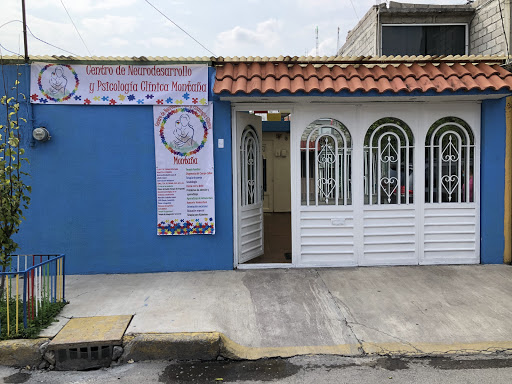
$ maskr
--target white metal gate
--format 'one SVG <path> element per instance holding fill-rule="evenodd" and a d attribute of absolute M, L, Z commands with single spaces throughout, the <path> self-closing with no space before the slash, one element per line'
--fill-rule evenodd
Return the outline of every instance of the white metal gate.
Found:
<path fill-rule="evenodd" d="M 261 119 L 257 116 L 242 112 L 237 112 L 236 119 L 236 144 L 238 177 L 237 194 L 237 247 L 238 263 L 243 263 L 263 254 L 264 250 L 263 209 L 262 160 L 261 149 L 262 126 Z"/>
<path fill-rule="evenodd" d="M 480 106 L 476 102 L 444 104 L 424 103 L 389 103 L 350 105 L 295 106 L 291 131 L 292 159 L 292 190 L 293 246 L 294 266 L 335 266 L 479 263 L 479 158 Z"/>

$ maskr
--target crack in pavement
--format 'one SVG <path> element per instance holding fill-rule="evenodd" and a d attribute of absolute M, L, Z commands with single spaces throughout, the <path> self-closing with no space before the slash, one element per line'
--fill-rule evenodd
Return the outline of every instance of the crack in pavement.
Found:
<path fill-rule="evenodd" d="M 329 296 L 333 302 L 335 311 L 337 313 L 342 324 L 344 324 L 358 344 L 358 351 L 363 355 L 367 355 L 363 348 L 363 344 L 364 340 L 360 339 L 356 334 L 353 329 L 351 325 L 347 320 L 347 316 L 343 312 L 339 305 L 337 300 L 330 290 L 317 269 L 315 269 L 316 274 L 324 288 L 328 292 Z"/>
<path fill-rule="evenodd" d="M 348 306 L 344 301 L 337 297 L 335 297 L 326 284 L 318 270 L 314 270 L 327 291 L 334 302 L 337 310 L 343 322 L 351 332 L 353 336 L 358 342 L 360 346 L 358 348 L 363 355 L 367 355 L 369 353 L 364 350 L 363 343 L 370 343 L 357 335 L 352 325 L 358 325 L 370 329 L 399 341 L 401 343 L 409 346 L 419 353 L 425 353 L 412 344 L 398 337 L 378 329 L 359 322 L 358 322 Z M 380 346 L 381 350 L 385 351 L 385 349 Z M 346 319 L 350 317 L 351 320 Z M 379 343 L 372 343 L 377 345 Z"/>
<path fill-rule="evenodd" d="M 352 324 L 361 326 L 372 330 L 376 332 L 380 333 L 397 340 L 401 343 L 405 345 L 409 345 L 412 348 L 417 352 L 420 353 L 424 353 L 423 351 L 419 349 L 414 345 L 410 342 L 408 342 L 404 340 L 399 337 L 393 335 L 378 329 L 355 321 L 352 322 Z M 383 350 L 387 350 L 381 346 L 377 343 L 373 343 Z"/>

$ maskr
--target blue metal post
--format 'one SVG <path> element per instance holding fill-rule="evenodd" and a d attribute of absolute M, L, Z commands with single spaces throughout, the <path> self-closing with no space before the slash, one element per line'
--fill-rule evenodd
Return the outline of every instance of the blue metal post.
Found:
<path fill-rule="evenodd" d="M 25 270 L 23 273 L 24 284 L 23 291 L 23 318 L 24 328 L 27 328 L 27 273 Z"/>
<path fill-rule="evenodd" d="M 63 254 L 61 255 L 62 259 L 62 280 L 62 301 L 65 301 L 65 255 Z"/>
<path fill-rule="evenodd" d="M 55 262 L 55 259 L 52 259 L 52 260 L 54 267 L 53 269 L 52 267 L 53 273 L 54 271 L 52 278 L 52 288 L 53 295 L 52 293 L 52 298 L 51 302 L 55 303 L 56 301 L 56 293 L 57 285 L 56 287 L 57 270 L 57 266 Z"/>

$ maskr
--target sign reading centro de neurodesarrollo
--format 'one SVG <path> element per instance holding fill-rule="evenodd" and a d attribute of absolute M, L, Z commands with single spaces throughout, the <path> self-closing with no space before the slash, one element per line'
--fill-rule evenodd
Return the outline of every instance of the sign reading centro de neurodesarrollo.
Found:
<path fill-rule="evenodd" d="M 161 65 L 76 65 L 57 63 L 32 63 L 31 68 L 31 87 L 30 98 L 32 103 L 41 104 L 124 105 L 208 105 L 208 66 L 200 64 Z"/>

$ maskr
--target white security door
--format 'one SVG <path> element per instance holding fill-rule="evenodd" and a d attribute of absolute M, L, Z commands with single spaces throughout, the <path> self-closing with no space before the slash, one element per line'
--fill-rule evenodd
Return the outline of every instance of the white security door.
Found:
<path fill-rule="evenodd" d="M 479 205 L 478 186 L 479 174 L 478 141 L 479 137 L 478 130 L 474 130 L 465 120 L 453 116 L 442 118 L 434 122 L 427 133 L 425 141 L 425 193 L 424 224 L 424 252 L 420 264 L 466 264 L 479 262 L 479 243 L 478 239 Z"/>
<path fill-rule="evenodd" d="M 309 120 L 300 137 L 300 173 L 294 171 L 300 175 L 300 186 L 295 196 L 300 192 L 300 201 L 296 205 L 300 209 L 298 232 L 300 236 L 300 248 L 297 244 L 299 266 L 307 266 L 329 265 L 336 266 L 352 266 L 357 264 L 357 260 L 354 250 L 354 209 L 352 203 L 352 188 L 351 184 L 352 166 L 352 140 L 351 135 L 344 123 L 337 119 L 330 116 Z M 293 168 L 296 163 L 292 162 Z"/>
<path fill-rule="evenodd" d="M 238 151 L 238 184 L 237 188 L 238 214 L 238 224 L 237 228 L 238 236 L 238 264 L 243 263 L 263 254 L 264 250 L 263 231 L 263 197 L 261 140 L 262 140 L 262 123 L 260 117 L 244 112 L 237 112 L 236 119 L 236 147 Z"/>
<path fill-rule="evenodd" d="M 409 126 L 402 120 L 392 117 L 384 117 L 374 122 L 367 131 L 364 140 L 364 198 L 363 221 L 363 255 L 360 265 L 393 265 L 418 264 L 419 259 L 418 254 L 416 236 L 416 200 L 423 197 L 414 195 L 414 135 Z"/>

